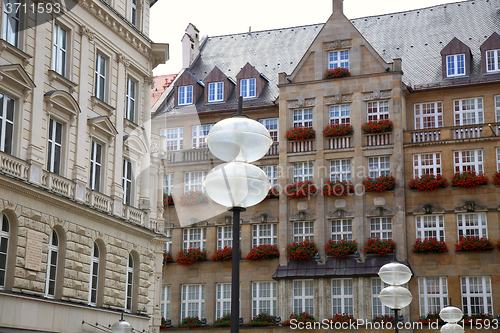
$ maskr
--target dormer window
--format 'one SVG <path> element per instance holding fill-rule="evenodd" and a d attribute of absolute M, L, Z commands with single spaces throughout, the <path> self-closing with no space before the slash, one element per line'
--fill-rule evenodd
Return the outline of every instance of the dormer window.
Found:
<path fill-rule="evenodd" d="M 480 47 L 481 53 L 481 65 L 482 73 L 496 73 L 500 72 L 500 35 L 495 32 L 489 37 L 488 37 Z"/>
<path fill-rule="evenodd" d="M 208 102 L 219 102 L 223 101 L 224 97 L 223 95 L 224 87 L 224 83 L 222 82 L 212 82 L 214 83 L 209 83 L 208 88 Z"/>
<path fill-rule="evenodd" d="M 451 78 L 453 79 L 462 77 L 466 77 L 470 75 L 472 55 L 469 47 L 458 39 L 459 38 L 454 37 L 441 51 L 442 63 L 442 68 L 443 78 Z"/>
<path fill-rule="evenodd" d="M 465 74 L 465 54 L 457 54 L 455 55 L 450 55 L 446 56 L 446 61 L 447 77 L 458 76 L 466 75 Z"/>
<path fill-rule="evenodd" d="M 500 71 L 500 49 L 495 49 L 497 50 L 490 50 L 486 51 L 487 72 L 496 72 Z"/>
<path fill-rule="evenodd" d="M 249 98 L 256 97 L 256 80 L 255 78 L 251 78 L 249 79 L 242 79 L 240 82 L 240 95 L 244 98 Z"/>
<path fill-rule="evenodd" d="M 193 104 L 193 87 L 194 86 L 191 85 L 187 86 L 182 86 L 178 87 L 178 105 L 186 105 Z"/>
<path fill-rule="evenodd" d="M 342 67 L 348 70 L 349 70 L 349 53 L 348 49 L 343 51 L 335 51 L 329 52 L 328 63 L 328 69 L 333 69 L 338 67 Z"/>

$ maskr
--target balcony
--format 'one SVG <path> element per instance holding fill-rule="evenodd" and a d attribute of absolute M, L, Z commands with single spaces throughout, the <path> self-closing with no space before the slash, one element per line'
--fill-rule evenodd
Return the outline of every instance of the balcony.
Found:
<path fill-rule="evenodd" d="M 490 124 L 480 124 L 445 127 L 420 130 L 412 130 L 404 132 L 404 140 L 405 144 L 428 143 L 443 141 L 462 140 L 478 139 L 482 138 L 495 137 L 500 135 L 500 123 L 494 123 Z"/>
<path fill-rule="evenodd" d="M 351 136 L 344 136 L 342 137 L 329 137 L 325 138 L 325 150 L 339 149 L 352 148 L 353 141 L 353 137 Z"/>
<path fill-rule="evenodd" d="M 288 141 L 288 153 L 289 153 L 310 152 L 315 151 L 315 139 L 310 139 L 306 140 L 298 140 Z"/>
<path fill-rule="evenodd" d="M 278 156 L 279 154 L 279 144 L 278 142 L 274 142 L 271 146 L 268 151 L 265 155 L 266 156 Z"/>
<path fill-rule="evenodd" d="M 202 149 L 195 149 L 171 152 L 166 152 L 165 159 L 170 163 L 183 163 L 196 162 L 209 161 L 215 157 L 210 153 L 209 148 L 204 148 Z"/>
<path fill-rule="evenodd" d="M 363 146 L 367 147 L 392 145 L 394 143 L 393 140 L 393 133 L 391 132 L 386 132 L 382 133 L 377 133 L 363 134 Z"/>

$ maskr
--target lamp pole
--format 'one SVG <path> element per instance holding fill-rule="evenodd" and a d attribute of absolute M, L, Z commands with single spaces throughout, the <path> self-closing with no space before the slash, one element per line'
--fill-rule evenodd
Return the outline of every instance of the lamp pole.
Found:
<path fill-rule="evenodd" d="M 232 207 L 228 210 L 233 212 L 233 231 L 232 264 L 231 303 L 231 333 L 239 333 L 239 300 L 240 262 L 240 254 L 239 256 L 240 248 L 240 212 L 247 210 L 242 207 Z"/>

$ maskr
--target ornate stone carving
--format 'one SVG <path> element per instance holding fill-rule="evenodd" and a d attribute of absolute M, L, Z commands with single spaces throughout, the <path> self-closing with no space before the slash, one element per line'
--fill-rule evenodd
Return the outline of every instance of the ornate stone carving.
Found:
<path fill-rule="evenodd" d="M 482 206 L 477 204 L 473 201 L 466 201 L 464 205 L 456 207 L 455 208 L 455 212 L 471 212 L 488 211 L 487 206 Z"/>
<path fill-rule="evenodd" d="M 271 216 L 266 212 L 264 212 L 250 219 L 250 222 L 253 223 L 273 223 L 278 222 L 278 218 L 276 217 Z"/>
<path fill-rule="evenodd" d="M 312 214 L 308 212 L 303 211 L 299 211 L 299 212 L 290 217 L 290 221 L 308 221 L 315 220 L 315 215 Z"/>
<path fill-rule="evenodd" d="M 394 211 L 380 206 L 370 211 L 366 212 L 365 216 L 368 217 L 387 217 L 394 216 Z"/>
<path fill-rule="evenodd" d="M 378 90 L 375 90 L 375 91 L 367 93 L 363 93 L 363 100 L 365 101 L 383 99 L 387 99 L 391 98 L 391 90 L 382 91 Z"/>
<path fill-rule="evenodd" d="M 147 85 L 149 84 L 152 90 L 154 87 L 154 85 L 155 81 L 154 76 L 145 76 L 144 79 L 144 84 Z"/>
<path fill-rule="evenodd" d="M 354 217 L 354 213 L 343 209 L 338 208 L 340 209 L 338 209 L 327 215 L 326 219 L 332 219 L 345 218 L 349 218 Z"/>
<path fill-rule="evenodd" d="M 86 37 L 90 40 L 88 41 L 93 41 L 95 38 L 95 33 L 91 32 L 91 31 L 87 26 L 83 25 L 81 25 L 80 28 L 80 34 L 83 36 L 88 36 Z"/>
<path fill-rule="evenodd" d="M 338 40 L 327 42 L 324 43 L 324 46 L 325 50 L 332 50 L 341 49 L 350 48 L 352 44 L 351 43 L 351 39 L 348 39 L 344 40 Z"/>
<path fill-rule="evenodd" d="M 339 104 L 351 103 L 352 101 L 352 94 L 347 95 L 337 94 L 338 95 L 331 96 L 327 96 L 325 99 L 325 103 L 326 105 Z"/>
<path fill-rule="evenodd" d="M 425 204 L 421 207 L 414 210 L 413 213 L 416 214 L 420 215 L 421 214 L 440 214 L 445 213 L 445 209 L 441 207 L 438 207 L 430 203 L 429 204 Z"/>
<path fill-rule="evenodd" d="M 130 65 L 131 61 L 127 58 L 121 53 L 117 55 L 117 57 L 116 61 L 119 63 L 123 63 L 125 67 L 131 66 Z"/>
<path fill-rule="evenodd" d="M 313 98 L 309 99 L 299 98 L 301 99 L 293 100 L 289 100 L 287 103 L 289 109 L 293 109 L 305 107 L 310 107 L 315 105 L 315 99 Z"/>

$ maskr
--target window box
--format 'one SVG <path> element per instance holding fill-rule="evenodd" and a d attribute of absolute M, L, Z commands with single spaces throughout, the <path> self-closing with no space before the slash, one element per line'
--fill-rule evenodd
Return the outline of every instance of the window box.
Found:
<path fill-rule="evenodd" d="M 494 249 L 492 242 L 487 238 L 472 237 L 466 236 L 468 237 L 460 237 L 459 242 L 455 244 L 455 251 L 458 252 L 472 251 L 477 252 L 490 251 Z"/>
<path fill-rule="evenodd" d="M 232 248 L 227 246 L 224 246 L 224 248 L 215 251 L 211 257 L 212 261 L 232 261 Z M 241 255 L 241 250 L 240 252 L 240 257 Z"/>
<path fill-rule="evenodd" d="M 334 137 L 352 135 L 354 131 L 352 125 L 348 124 L 328 124 L 323 130 L 323 136 L 326 137 Z"/>
<path fill-rule="evenodd" d="M 329 323 L 342 323 L 346 322 L 350 324 L 353 323 L 357 323 L 357 319 L 354 319 L 353 315 L 349 315 L 344 313 L 345 314 L 335 314 L 335 316 L 329 319 Z"/>
<path fill-rule="evenodd" d="M 230 327 L 231 323 L 231 314 L 229 313 L 224 316 L 217 319 L 211 326 L 214 327 Z"/>
<path fill-rule="evenodd" d="M 438 326 L 439 324 L 440 326 L 445 324 L 445 322 L 440 318 L 439 313 L 430 313 L 425 316 L 420 316 L 419 319 L 419 323 L 421 323 L 425 325 L 429 325 L 434 322 L 438 322 Z"/>
<path fill-rule="evenodd" d="M 447 246 L 445 242 L 443 241 L 439 241 L 435 238 L 431 238 L 422 240 L 423 239 L 418 238 L 413 246 L 412 252 L 415 253 L 431 253 L 448 252 Z"/>
<path fill-rule="evenodd" d="M 418 190 L 421 192 L 431 192 L 436 190 L 440 188 L 443 188 L 447 186 L 447 180 L 441 175 L 427 174 L 415 178 L 410 181 L 408 185 L 410 189 Z"/>
<path fill-rule="evenodd" d="M 367 254 L 375 254 L 378 256 L 384 256 L 394 251 L 396 247 L 396 245 L 392 239 L 384 240 L 382 240 L 378 238 L 368 238 L 366 243 L 365 243 L 363 247 L 363 251 Z"/>
<path fill-rule="evenodd" d="M 171 195 L 167 195 L 165 192 L 163 195 L 163 206 L 164 210 L 167 206 L 174 206 L 173 196 Z"/>
<path fill-rule="evenodd" d="M 296 319 L 295 323 L 299 323 L 314 322 L 316 321 L 313 315 L 311 315 L 305 312 L 302 313 L 298 314 L 291 314 L 289 320 L 286 321 L 281 324 L 284 326 L 290 326 L 291 322 L 292 319 Z"/>
<path fill-rule="evenodd" d="M 482 173 L 477 174 L 474 170 L 468 170 L 470 171 L 465 171 L 461 173 L 455 173 L 451 180 L 452 186 L 457 187 L 469 188 L 473 188 L 477 187 L 481 185 L 486 185 L 488 182 L 488 178 Z"/>
<path fill-rule="evenodd" d="M 172 263 L 174 262 L 170 252 L 168 251 L 164 251 L 163 254 L 163 265 L 166 265 L 168 263 Z"/>
<path fill-rule="evenodd" d="M 309 127 L 294 127 L 286 132 L 285 138 L 289 140 L 305 140 L 314 139 L 315 137 L 315 131 L 313 128 Z"/>
<path fill-rule="evenodd" d="M 326 255 L 335 257 L 336 258 L 344 258 L 351 254 L 355 253 L 357 249 L 357 242 L 354 240 L 345 240 L 344 239 L 337 241 L 331 240 L 325 244 L 325 249 Z"/>
<path fill-rule="evenodd" d="M 285 192 L 287 196 L 291 199 L 299 199 L 308 197 L 312 195 L 316 195 L 318 191 L 318 189 L 314 183 L 310 181 L 300 181 L 293 184 L 288 185 L 285 189 Z"/>
<path fill-rule="evenodd" d="M 269 315 L 264 313 L 261 313 L 257 315 L 253 317 L 253 319 L 245 326 L 272 326 L 276 325 L 276 316 Z"/>
<path fill-rule="evenodd" d="M 193 191 L 188 191 L 183 194 L 180 198 L 180 204 L 185 207 L 186 206 L 190 206 L 208 202 L 208 197 L 203 192 L 196 190 L 191 190 Z"/>
<path fill-rule="evenodd" d="M 464 325 L 474 325 L 490 323 L 493 321 L 493 316 L 489 314 L 485 313 L 480 313 L 478 314 L 468 315 L 464 315 L 463 317 Z"/>
<path fill-rule="evenodd" d="M 347 196 L 351 193 L 354 193 L 354 187 L 351 181 L 344 181 L 336 180 L 334 181 L 328 181 L 324 184 L 323 189 L 323 194 L 324 196 L 329 197 L 334 196 L 332 197 Z"/>
<path fill-rule="evenodd" d="M 274 186 L 272 186 L 268 193 L 264 199 L 264 200 L 273 199 L 278 199 L 279 197 L 279 190 Z"/>
<path fill-rule="evenodd" d="M 498 172 L 493 175 L 493 184 L 496 186 L 500 186 L 500 172 Z"/>
<path fill-rule="evenodd" d="M 333 69 L 327 69 L 324 75 L 324 79 L 330 79 L 347 77 L 351 76 L 349 70 L 343 67 L 337 67 Z"/>
<path fill-rule="evenodd" d="M 206 259 L 206 251 L 199 248 L 189 248 L 191 249 L 183 250 L 179 251 L 177 257 L 177 263 L 184 266 L 189 266 L 192 264 L 207 260 Z"/>
<path fill-rule="evenodd" d="M 382 192 L 389 191 L 394 189 L 396 184 L 395 182 L 395 178 L 392 176 L 379 176 L 381 177 L 373 178 L 368 178 L 363 180 L 362 182 L 365 188 L 366 193 L 367 192 Z"/>
<path fill-rule="evenodd" d="M 165 318 L 163 317 L 162 316 L 161 321 L 160 329 L 166 329 L 172 326 L 168 325 L 167 326 L 167 322 Z"/>
<path fill-rule="evenodd" d="M 191 328 L 202 327 L 202 324 L 198 316 L 194 317 L 189 317 L 183 318 L 180 324 L 178 326 L 177 324 L 177 328 Z"/>
<path fill-rule="evenodd" d="M 369 121 L 361 126 L 363 127 L 362 128 L 365 133 L 380 133 L 389 132 L 393 130 L 393 124 L 390 120 L 386 119 L 381 119 L 383 120 L 379 120 Z"/>
<path fill-rule="evenodd" d="M 313 241 L 306 240 L 298 243 L 295 242 L 292 244 L 287 245 L 286 249 L 288 260 L 308 260 L 312 258 L 318 251 L 316 246 Z"/>
<path fill-rule="evenodd" d="M 279 251 L 276 246 L 264 244 L 256 247 L 251 250 L 249 254 L 245 257 L 245 260 L 255 261 L 262 260 L 269 260 L 277 258 L 279 258 Z"/>
<path fill-rule="evenodd" d="M 395 319 L 393 316 L 389 315 L 380 315 L 382 316 L 377 316 L 373 317 L 372 322 L 384 323 L 386 324 L 388 323 L 395 324 Z"/>

